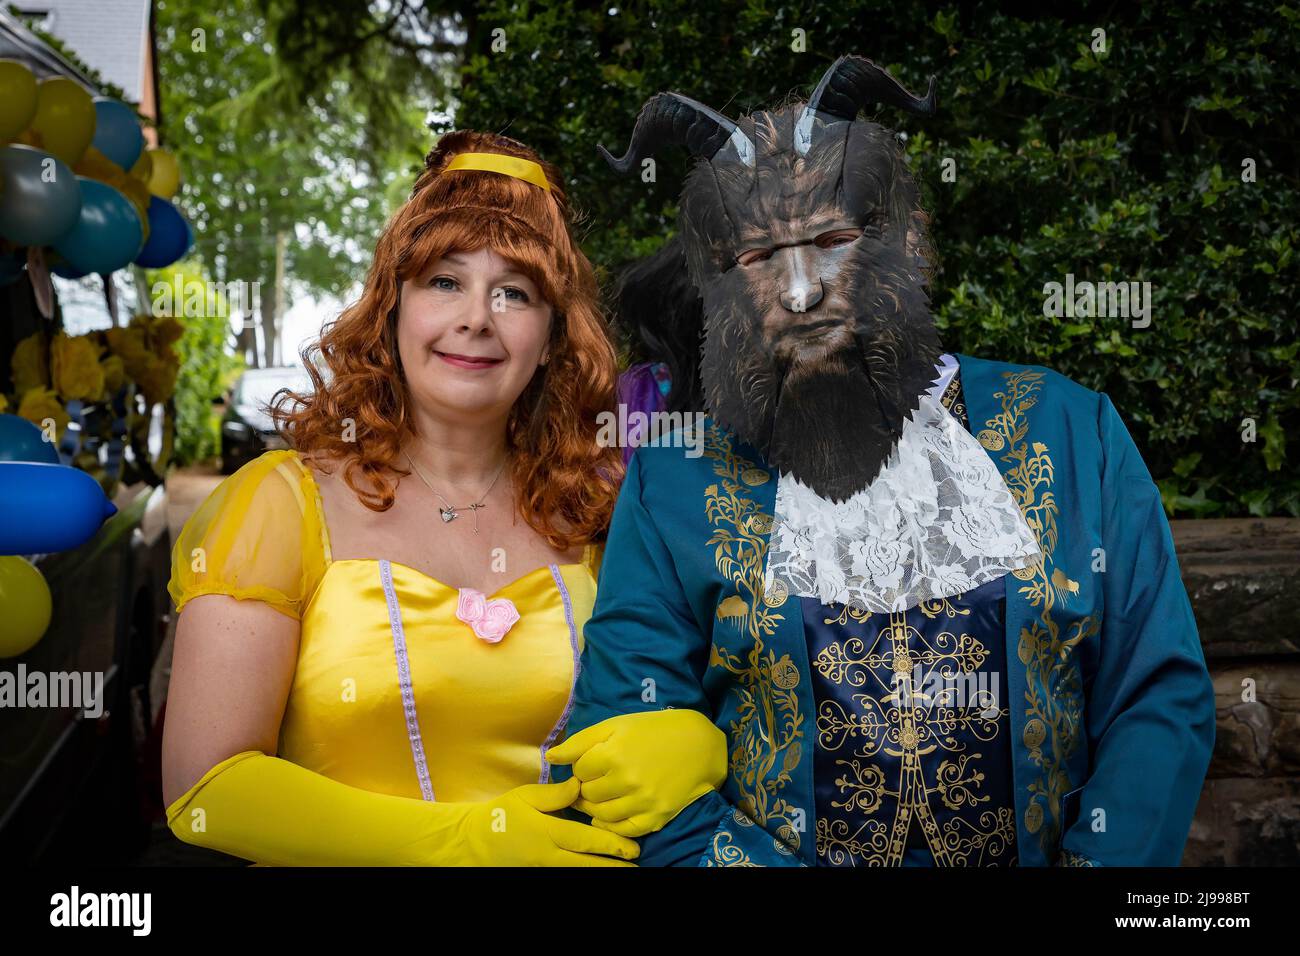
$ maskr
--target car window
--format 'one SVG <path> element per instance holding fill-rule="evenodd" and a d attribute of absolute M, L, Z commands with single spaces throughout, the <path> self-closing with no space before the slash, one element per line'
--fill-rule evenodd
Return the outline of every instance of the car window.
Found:
<path fill-rule="evenodd" d="M 236 391 L 236 404 L 261 408 L 265 407 L 279 390 L 288 387 L 299 394 L 312 391 L 312 382 L 303 370 L 295 370 L 287 373 L 267 374 L 248 372 L 241 378 Z"/>

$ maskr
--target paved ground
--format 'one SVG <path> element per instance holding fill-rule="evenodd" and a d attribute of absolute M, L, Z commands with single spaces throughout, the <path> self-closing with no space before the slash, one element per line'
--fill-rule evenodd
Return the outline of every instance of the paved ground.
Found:
<path fill-rule="evenodd" d="M 215 489 L 222 479 L 215 464 L 209 464 L 174 470 L 168 477 L 166 484 L 168 499 L 168 517 L 173 539 L 178 535 L 185 521 L 210 493 Z"/>

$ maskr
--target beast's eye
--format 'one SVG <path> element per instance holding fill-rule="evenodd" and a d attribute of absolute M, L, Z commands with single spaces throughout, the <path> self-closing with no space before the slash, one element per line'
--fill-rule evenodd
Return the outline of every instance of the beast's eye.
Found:
<path fill-rule="evenodd" d="M 772 254 L 772 250 L 767 248 L 755 248 L 746 250 L 740 253 L 736 258 L 737 263 L 743 266 L 759 262 L 765 261 L 770 258 Z"/>
<path fill-rule="evenodd" d="M 824 249 L 833 248 L 850 244 L 864 233 L 861 229 L 842 229 L 820 235 L 814 240 L 817 246 Z"/>

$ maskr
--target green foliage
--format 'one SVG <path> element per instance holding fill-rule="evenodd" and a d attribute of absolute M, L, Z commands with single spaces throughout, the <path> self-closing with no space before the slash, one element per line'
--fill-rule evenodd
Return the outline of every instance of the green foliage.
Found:
<path fill-rule="evenodd" d="M 446 108 L 450 101 L 455 64 L 461 52 L 453 8 L 461 5 L 443 0 L 406 0 L 378 4 L 371 0 L 256 0 L 270 27 L 278 70 L 274 76 L 275 96 L 290 107 L 319 108 L 329 100 L 320 94 L 340 82 L 348 90 L 347 111 L 337 114 L 336 120 L 359 124 L 367 156 L 386 157 L 393 151 L 415 146 L 414 160 L 421 160 L 429 145 L 423 131 L 423 112 L 411 116 L 413 103 L 426 108 Z"/>
<path fill-rule="evenodd" d="M 162 269 L 147 271 L 147 282 L 152 291 L 160 286 L 190 290 L 201 287 L 204 294 L 190 299 L 187 309 L 184 298 L 162 305 L 159 295 L 155 295 L 155 314 L 174 316 L 184 325 L 184 333 L 175 348 L 181 359 L 174 396 L 176 427 L 172 464 L 183 465 L 205 460 L 218 454 L 220 447 L 220 423 L 211 402 L 231 386 L 244 367 L 243 360 L 228 353 L 231 331 L 228 303 L 210 281 L 198 262 L 184 261 Z"/>
<path fill-rule="evenodd" d="M 1300 514 L 1295 434 L 1300 426 L 1296 323 L 1287 316 L 1300 291 L 1294 256 L 1300 241 L 1300 183 L 1296 178 L 1300 12 L 1271 2 L 1040 3 L 1040 20 L 1019 20 L 985 4 L 927 12 L 923 4 L 737 2 L 536 3 L 484 0 L 470 31 L 457 126 L 508 131 L 566 170 L 573 195 L 591 214 L 585 247 L 596 262 L 610 269 L 655 249 L 674 230 L 675 202 L 687 161 L 681 153 L 660 156 L 658 182 L 616 177 L 597 156 L 597 142 L 621 154 L 643 101 L 660 90 L 678 90 L 732 116 L 782 101 L 791 91 L 804 97 L 836 55 L 853 52 L 878 60 L 914 91 L 937 74 L 941 113 L 929 122 L 883 108 L 876 119 L 908 134 L 907 153 L 925 194 L 939 256 L 933 307 L 950 349 L 993 358 L 1046 365 L 1113 397 L 1174 515 Z M 1151 327 L 1139 330 L 1124 318 L 1044 318 L 1045 282 L 1064 282 L 1068 272 L 1078 281 L 1151 282 Z M 791 50 L 795 29 L 806 31 L 807 53 Z M 504 30 L 506 51 L 490 50 L 495 28 Z M 1257 182 L 1241 179 L 1246 159 L 1255 161 Z M 1256 421 L 1256 441 L 1243 442 L 1246 418 Z M 944 159 L 955 161 L 956 181 L 942 179 Z M 1105 29 L 1105 50 L 1093 52 L 1096 28 Z"/>
<path fill-rule="evenodd" d="M 165 143 L 179 155 L 183 188 L 177 200 L 194 226 L 197 252 L 216 280 L 261 283 L 263 307 L 273 305 L 276 233 L 287 232 L 286 270 L 292 288 L 316 294 L 345 295 L 364 273 L 365 258 L 388 215 L 394 181 L 410 181 L 410 165 L 422 156 L 430 137 L 422 122 L 429 91 L 410 85 L 411 74 L 377 64 L 370 80 L 394 91 L 383 124 L 385 139 L 377 142 L 362 103 L 369 102 L 364 87 L 343 71 L 306 90 L 270 40 L 279 22 L 265 17 L 260 0 L 158 0 L 156 16 Z"/>

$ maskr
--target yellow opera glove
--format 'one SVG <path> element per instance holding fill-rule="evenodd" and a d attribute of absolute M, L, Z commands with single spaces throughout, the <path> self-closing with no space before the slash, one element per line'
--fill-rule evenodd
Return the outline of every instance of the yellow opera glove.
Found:
<path fill-rule="evenodd" d="M 573 764 L 574 778 L 581 780 L 581 796 L 572 806 L 592 818 L 592 825 L 626 837 L 638 837 L 660 830 L 696 799 L 722 786 L 727 774 L 727 735 L 700 712 L 689 709 L 667 709 L 614 716 L 581 731 L 546 752 L 551 764 Z"/>
<path fill-rule="evenodd" d="M 519 786 L 494 800 L 472 803 L 439 803 L 372 792 L 344 784 L 283 759 L 248 750 L 218 763 L 166 810 L 169 826 L 179 839 L 265 865 L 298 866 L 629 866 L 624 860 L 639 856 L 639 847 L 631 840 L 570 820 L 548 815 L 571 805 L 579 794 L 580 781 Z"/>

